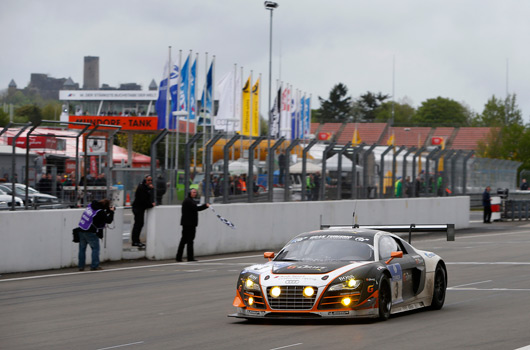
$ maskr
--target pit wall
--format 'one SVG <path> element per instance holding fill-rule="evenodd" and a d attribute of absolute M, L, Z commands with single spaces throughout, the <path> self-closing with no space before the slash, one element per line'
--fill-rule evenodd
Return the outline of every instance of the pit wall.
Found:
<path fill-rule="evenodd" d="M 447 197 L 376 200 L 300 202 L 241 204 L 216 204 L 212 206 L 218 214 L 234 223 L 235 230 L 224 224 L 211 209 L 200 212 L 195 247 L 195 256 L 252 251 L 276 251 L 295 235 L 302 232 L 319 229 L 320 223 L 352 225 L 355 210 L 355 223 L 367 225 L 400 224 L 455 224 L 456 230 L 469 227 L 469 196 L 458 197 Z M 3 243 L 0 247 L 0 273 L 19 272 L 73 267 L 77 265 L 78 244 L 72 242 L 72 228 L 76 227 L 83 210 L 78 209 L 60 210 L 18 211 L 14 212 L 6 211 L 0 212 L 0 236 Z M 147 211 L 145 228 L 146 246 L 145 257 L 152 260 L 174 259 L 181 234 L 181 206 L 160 206 Z M 123 208 L 117 208 L 114 223 L 109 227 L 101 244 L 101 261 L 114 261 L 123 259 Z M 90 248 L 87 248 L 87 266 L 90 261 Z"/>

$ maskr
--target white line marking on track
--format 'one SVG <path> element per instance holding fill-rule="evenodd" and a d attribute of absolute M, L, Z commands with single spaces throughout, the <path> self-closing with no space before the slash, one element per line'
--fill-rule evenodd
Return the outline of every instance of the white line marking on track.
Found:
<path fill-rule="evenodd" d="M 518 289 L 498 288 L 460 288 L 450 287 L 452 288 L 447 288 L 447 290 L 458 291 L 530 291 L 530 289 Z"/>
<path fill-rule="evenodd" d="M 530 262 L 446 262 L 446 264 L 451 265 L 530 265 Z"/>
<path fill-rule="evenodd" d="M 516 349 L 514 350 L 530 350 L 530 345 Z"/>
<path fill-rule="evenodd" d="M 484 283 L 492 282 L 492 280 L 487 280 L 485 281 L 475 282 L 451 287 L 449 288 L 460 288 L 466 286 L 474 285 Z"/>
<path fill-rule="evenodd" d="M 269 349 L 272 350 L 277 350 L 286 348 L 291 347 L 297 346 L 299 345 L 303 345 L 303 343 L 295 343 L 297 344 L 293 344 L 285 346 L 275 348 Z"/>
<path fill-rule="evenodd" d="M 96 349 L 99 350 L 103 350 L 114 349 L 129 346 L 141 344 L 145 343 L 143 342 L 145 341 L 141 341 L 139 342 L 131 343 L 119 345 L 110 347 Z"/>
<path fill-rule="evenodd" d="M 263 255 L 252 255 L 250 256 L 246 256 L 223 258 L 204 260 L 200 262 L 196 263 L 190 262 L 179 262 L 164 264 L 148 265 L 129 267 L 120 268 L 108 269 L 97 271 L 87 271 L 79 272 L 63 273 L 44 275 L 15 278 L 0 280 L 0 283 L 4 282 L 26 280 L 45 278 L 54 277 L 61 277 L 92 273 L 104 273 L 116 271 L 121 271 L 141 269 L 150 268 L 160 267 L 181 266 L 193 266 L 206 265 L 205 262 L 210 262 L 230 260 L 239 259 L 252 258 L 263 257 Z M 249 265 L 249 263 L 245 263 L 245 265 Z"/>

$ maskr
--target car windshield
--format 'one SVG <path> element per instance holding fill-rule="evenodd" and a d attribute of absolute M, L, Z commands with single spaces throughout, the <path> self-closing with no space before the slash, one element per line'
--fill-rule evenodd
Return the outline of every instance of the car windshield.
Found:
<path fill-rule="evenodd" d="M 374 261 L 373 246 L 367 242 L 357 241 L 352 237 L 351 239 L 309 239 L 305 237 L 297 241 L 294 241 L 282 249 L 278 255 L 274 260 L 277 261 Z"/>

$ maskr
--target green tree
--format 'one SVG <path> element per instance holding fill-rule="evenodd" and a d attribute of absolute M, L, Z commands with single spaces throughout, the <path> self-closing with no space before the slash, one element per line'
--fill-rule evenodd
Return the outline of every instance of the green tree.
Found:
<path fill-rule="evenodd" d="M 389 95 L 384 95 L 380 92 L 376 93 L 368 92 L 362 95 L 354 102 L 353 107 L 353 122 L 363 121 L 370 122 L 374 122 L 377 112 L 376 114 L 377 109 L 381 106 L 383 102 L 389 98 Z"/>
<path fill-rule="evenodd" d="M 318 97 L 321 105 L 318 121 L 321 122 L 347 122 L 351 116 L 351 97 L 347 96 L 348 90 L 344 84 L 339 83 L 333 87 L 330 93 L 328 100 Z"/>
<path fill-rule="evenodd" d="M 0 109 L 0 127 L 2 127 L 6 126 L 9 122 L 9 117 L 8 113 L 4 112 L 4 111 L 1 107 Z"/>
<path fill-rule="evenodd" d="M 494 94 L 487 102 L 482 113 L 474 118 L 472 122 L 473 126 L 501 126 L 515 124 L 522 125 L 522 113 L 517 104 L 516 99 L 516 94 L 511 94 L 506 97 L 503 102 L 500 98 L 496 98 Z"/>
<path fill-rule="evenodd" d="M 374 122 L 387 122 L 392 119 L 392 109 L 394 109 L 394 114 L 393 119 L 394 125 L 411 126 L 413 117 L 416 111 L 413 107 L 406 103 L 402 104 L 389 102 L 385 102 L 374 111 L 375 117 Z"/>
<path fill-rule="evenodd" d="M 19 117 L 24 120 L 31 122 L 33 125 L 37 125 L 41 123 L 42 117 L 42 112 L 40 108 L 38 106 L 34 105 L 27 105 L 15 109 L 15 115 Z"/>
<path fill-rule="evenodd" d="M 42 118 L 45 120 L 59 120 L 59 118 L 61 114 L 62 109 L 62 105 L 60 102 L 56 101 L 51 101 L 46 104 L 42 109 Z"/>
<path fill-rule="evenodd" d="M 429 99 L 423 102 L 411 120 L 417 125 L 422 125 L 434 127 L 439 126 L 465 126 L 469 125 L 469 111 L 460 103 L 448 98 L 437 97 L 436 99 Z"/>

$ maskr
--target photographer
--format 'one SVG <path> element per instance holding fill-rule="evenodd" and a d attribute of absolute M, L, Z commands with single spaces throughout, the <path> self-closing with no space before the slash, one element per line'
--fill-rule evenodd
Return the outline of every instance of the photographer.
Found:
<path fill-rule="evenodd" d="M 92 251 L 91 270 L 103 270 L 99 265 L 99 253 L 100 249 L 99 240 L 103 238 L 103 229 L 109 224 L 113 222 L 115 207 L 111 207 L 109 199 L 103 199 L 99 201 L 92 201 L 92 203 L 87 206 L 81 217 L 79 224 L 79 246 L 78 263 L 79 271 L 84 271 L 85 267 L 86 253 L 87 244 L 90 245 Z"/>

